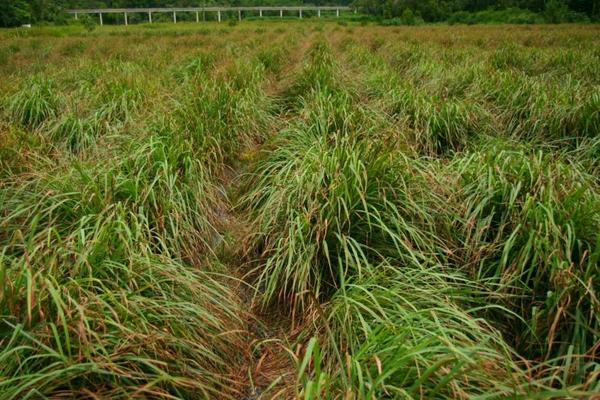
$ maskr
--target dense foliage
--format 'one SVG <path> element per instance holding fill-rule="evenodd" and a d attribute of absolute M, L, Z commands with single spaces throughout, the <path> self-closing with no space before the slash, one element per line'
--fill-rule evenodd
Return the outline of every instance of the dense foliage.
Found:
<path fill-rule="evenodd" d="M 457 23 L 479 23 L 500 22 L 504 23 L 569 22 L 579 22 L 600 19 L 600 0 L 425 0 L 308 0 L 168 0 L 5 0 L 0 5 L 0 26 L 17 26 L 27 23 L 54 22 L 64 23 L 68 20 L 62 11 L 66 9 L 77 8 L 159 7 L 164 6 L 196 7 L 202 5 L 247 5 L 251 6 L 268 5 L 298 5 L 303 4 L 326 5 L 330 4 L 354 6 L 367 14 L 379 19 L 390 20 L 386 24 L 403 24 L 412 25 L 421 21 L 429 22 L 446 21 Z M 484 10 L 487 14 L 481 15 Z"/>
<path fill-rule="evenodd" d="M 596 0 L 505 0 L 501 1 L 493 0 L 428 0 L 424 1 L 408 0 L 356 0 L 355 4 L 367 13 L 377 15 L 386 18 L 400 17 L 407 9 L 420 16 L 426 21 L 444 21 L 452 18 L 454 14 L 459 12 L 467 15 L 484 11 L 513 10 L 513 15 L 525 10 L 541 15 L 547 23 L 566 22 L 573 19 L 596 18 L 600 17 L 600 1 Z M 507 15 L 497 14 L 494 19 L 498 22 L 511 22 Z M 496 22 L 479 19 L 475 22 Z"/>

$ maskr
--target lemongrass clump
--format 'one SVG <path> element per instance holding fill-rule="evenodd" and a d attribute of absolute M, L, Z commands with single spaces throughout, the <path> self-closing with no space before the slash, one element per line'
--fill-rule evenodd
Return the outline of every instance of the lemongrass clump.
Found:
<path fill-rule="evenodd" d="M 234 293 L 207 274 L 162 257 L 132 257 L 125 261 L 95 260 L 72 253 L 71 258 L 78 260 L 68 268 L 57 259 L 66 249 L 59 245 L 54 249 L 55 257 L 33 265 L 24 258 L 6 254 L 0 255 L 0 268 L 3 278 L 0 288 L 0 310 L 4 316 L 1 325 L 3 331 L 11 333 L 0 339 L 0 375 L 4 377 L 0 383 L 3 398 L 20 398 L 30 396 L 87 396 L 91 393 L 112 398 L 128 398 L 139 395 L 162 398 L 173 396 L 211 398 L 217 395 L 232 396 L 233 378 L 232 362 L 244 356 L 238 332 L 223 336 L 222 332 L 239 331 L 244 314 Z M 26 242 L 22 251 L 35 252 L 35 246 Z"/>
<path fill-rule="evenodd" d="M 26 82 L 19 91 L 12 96 L 8 101 L 8 110 L 13 120 L 18 123 L 27 128 L 38 128 L 44 123 L 56 117 L 60 111 L 61 102 L 54 85 L 51 79 L 43 76 L 37 76 Z"/>
<path fill-rule="evenodd" d="M 474 275 L 481 280 L 492 280 L 501 286 L 495 289 L 520 295 L 513 306 L 527 327 L 518 320 L 511 322 L 516 325 L 511 331 L 518 332 L 514 337 L 518 348 L 533 356 L 538 355 L 554 356 L 567 353 L 569 347 L 577 354 L 583 354 L 597 341 L 598 315 L 597 310 L 600 305 L 593 282 L 598 265 L 598 225 L 600 221 L 600 200 L 596 181 L 575 162 L 567 162 L 543 151 L 531 151 L 494 144 L 455 160 L 452 167 L 458 173 L 462 192 L 458 201 L 464 206 L 465 225 L 463 231 Z"/>
<path fill-rule="evenodd" d="M 223 76 L 216 80 L 210 78 L 197 76 L 191 84 L 192 93 L 182 93 L 182 98 L 176 98 L 169 119 L 172 129 L 182 136 L 207 165 L 213 167 L 222 163 L 231 163 L 239 157 L 239 153 L 263 141 L 271 124 L 270 114 L 273 108 L 272 100 L 267 97 L 261 87 L 265 79 L 264 67 L 256 61 L 235 63 L 228 68 Z"/>
<path fill-rule="evenodd" d="M 349 279 L 325 307 L 324 317 L 329 329 L 319 329 L 323 337 L 322 354 L 325 364 L 322 368 L 329 374 L 329 384 L 335 393 L 352 392 L 359 398 L 397 397 L 454 398 L 458 395 L 468 397 L 489 394 L 504 396 L 529 392 L 528 383 L 522 370 L 512 359 L 512 351 L 499 332 L 484 319 L 477 317 L 480 307 L 486 307 L 482 299 L 483 289 L 464 277 L 438 266 L 419 268 L 384 263 L 377 265 L 365 264 L 362 276 Z"/>

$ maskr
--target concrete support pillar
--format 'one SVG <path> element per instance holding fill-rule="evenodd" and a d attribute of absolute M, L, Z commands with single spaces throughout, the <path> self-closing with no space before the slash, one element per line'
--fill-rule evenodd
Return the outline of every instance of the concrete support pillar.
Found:
<path fill-rule="evenodd" d="M 263 16 L 262 9 L 260 9 L 259 11 L 259 15 L 262 19 Z"/>
<path fill-rule="evenodd" d="M 336 9 L 336 17 L 340 18 L 339 17 L 339 9 Z"/>
<path fill-rule="evenodd" d="M 219 11 L 221 10 L 217 11 L 218 22 L 221 22 L 221 11 Z"/>
<path fill-rule="evenodd" d="M 321 10 L 319 9 L 317 10 L 318 14 L 318 18 L 321 18 Z"/>
<path fill-rule="evenodd" d="M 302 9 L 299 9 L 299 18 L 302 19 Z"/>
<path fill-rule="evenodd" d="M 199 20 L 199 13 L 200 12 L 196 11 L 196 21 L 198 24 Z"/>
<path fill-rule="evenodd" d="M 124 12 L 124 18 L 125 24 L 127 27 L 128 23 L 128 17 L 126 12 Z"/>
<path fill-rule="evenodd" d="M 75 20 L 78 20 L 78 13 L 75 13 Z"/>
<path fill-rule="evenodd" d="M 176 23 L 177 23 L 176 13 L 177 12 L 173 11 L 173 22 Z"/>
<path fill-rule="evenodd" d="M 280 18 L 284 17 L 283 16 L 283 11 L 284 10 L 280 9 Z"/>
<path fill-rule="evenodd" d="M 102 13 L 99 13 L 99 16 L 100 26 L 103 26 L 103 18 Z"/>
<path fill-rule="evenodd" d="M 149 23 L 152 23 L 152 13 L 149 11 L 148 13 Z"/>
<path fill-rule="evenodd" d="M 242 19 L 242 17 L 241 10 L 238 10 L 238 20 L 241 21 Z"/>

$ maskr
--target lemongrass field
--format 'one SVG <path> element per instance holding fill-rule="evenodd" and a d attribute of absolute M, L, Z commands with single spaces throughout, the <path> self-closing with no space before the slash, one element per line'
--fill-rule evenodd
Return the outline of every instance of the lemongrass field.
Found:
<path fill-rule="evenodd" d="M 0 399 L 500 399 L 590 399 L 600 391 L 600 25 L 376 27 L 344 22 L 244 22 L 239 24 L 162 24 L 98 28 L 90 33 L 79 27 L 0 30 Z"/>

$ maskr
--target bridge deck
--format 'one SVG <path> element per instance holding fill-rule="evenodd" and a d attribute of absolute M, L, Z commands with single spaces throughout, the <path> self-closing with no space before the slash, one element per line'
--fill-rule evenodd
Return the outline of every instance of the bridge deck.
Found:
<path fill-rule="evenodd" d="M 86 9 L 71 9 L 66 12 L 70 14 L 91 14 L 130 13 L 146 13 L 165 12 L 169 13 L 174 12 L 198 12 L 203 11 L 207 12 L 244 11 L 295 11 L 345 11 L 352 10 L 352 7 L 342 6 L 272 6 L 250 7 L 226 7 L 228 6 L 216 7 L 213 6 L 209 7 L 173 7 L 151 8 L 108 8 Z"/>

